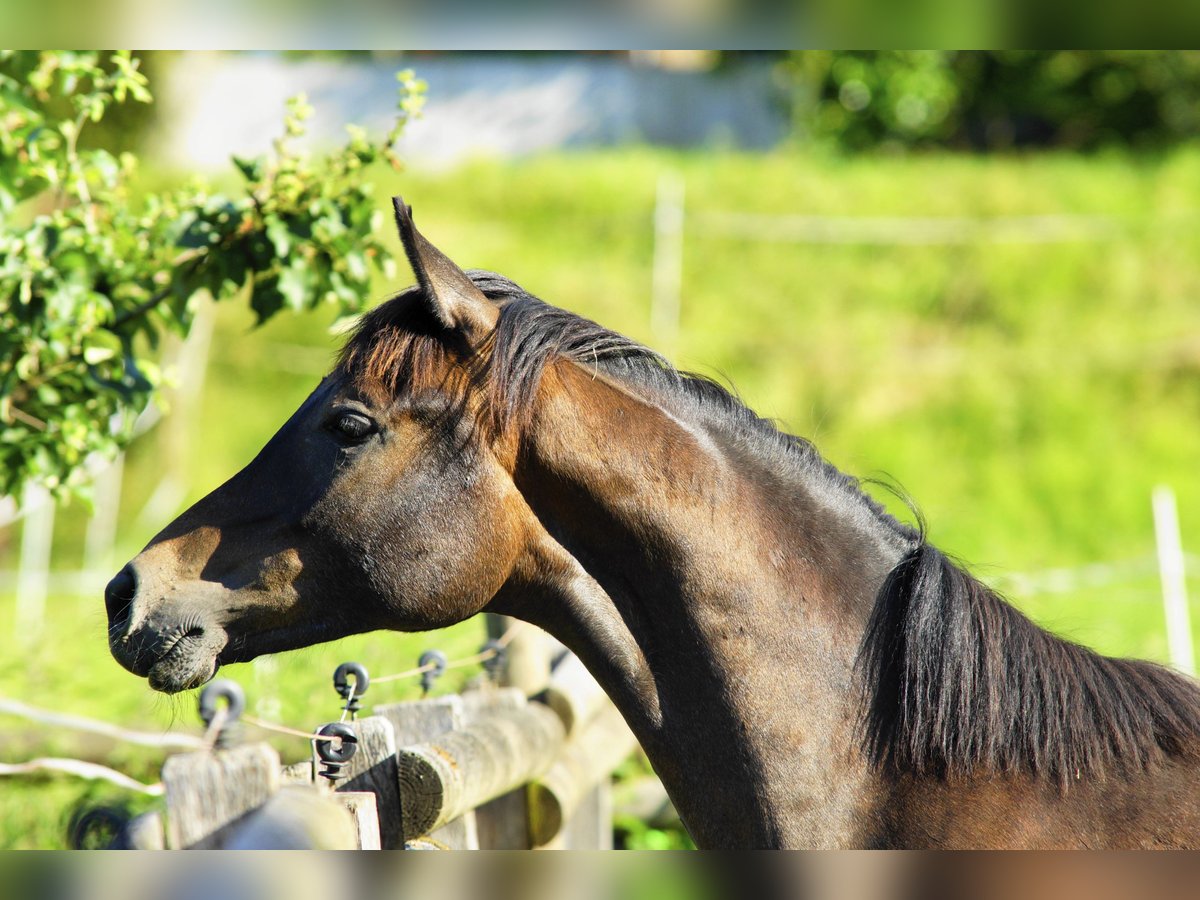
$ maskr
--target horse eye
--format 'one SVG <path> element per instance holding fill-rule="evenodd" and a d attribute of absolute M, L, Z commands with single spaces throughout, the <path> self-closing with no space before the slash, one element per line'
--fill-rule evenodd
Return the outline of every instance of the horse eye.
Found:
<path fill-rule="evenodd" d="M 374 431 L 374 425 L 371 420 L 359 414 L 343 412 L 334 416 L 329 422 L 327 427 L 341 438 L 354 441 L 362 440 Z"/>

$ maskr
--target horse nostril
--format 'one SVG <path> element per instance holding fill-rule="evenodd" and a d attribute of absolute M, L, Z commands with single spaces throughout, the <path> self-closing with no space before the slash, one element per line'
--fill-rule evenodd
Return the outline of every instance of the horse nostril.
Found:
<path fill-rule="evenodd" d="M 105 600 L 111 633 L 118 634 L 123 633 L 129 618 L 130 610 L 137 591 L 137 577 L 131 565 L 127 564 L 105 587 Z"/>

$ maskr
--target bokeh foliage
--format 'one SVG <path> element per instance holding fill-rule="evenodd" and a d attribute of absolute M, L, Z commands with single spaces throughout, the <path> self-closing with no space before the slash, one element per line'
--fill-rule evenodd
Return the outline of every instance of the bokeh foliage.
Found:
<path fill-rule="evenodd" d="M 242 180 L 236 192 L 222 195 L 197 180 L 177 189 L 133 195 L 129 186 L 138 164 L 135 155 L 82 145 L 79 138 L 116 104 L 152 102 L 148 82 L 130 52 L 5 52 L 0 55 L 0 364 L 0 495 L 16 493 L 30 479 L 61 495 L 86 491 L 88 455 L 112 456 L 131 438 L 133 423 L 162 382 L 155 352 L 163 333 L 187 334 L 197 295 L 247 300 L 262 323 L 283 309 L 301 310 L 331 303 L 343 315 L 359 311 L 368 297 L 372 268 L 390 272 L 391 254 L 378 237 L 380 209 L 361 170 L 379 160 L 400 167 L 393 146 L 409 118 L 420 112 L 425 86 L 408 71 L 399 73 L 398 112 L 390 132 L 375 139 L 353 125 L 343 146 L 315 157 L 295 148 L 313 111 L 302 96 L 291 99 L 271 157 L 232 160 Z"/>
<path fill-rule="evenodd" d="M 788 61 L 796 94 L 797 128 L 805 135 L 827 140 L 846 150 L 860 150 L 879 147 L 944 146 L 975 150 L 1047 145 L 1086 150 L 1115 145 L 1154 149 L 1200 134 L 1200 52 L 1192 51 L 796 51 Z"/>

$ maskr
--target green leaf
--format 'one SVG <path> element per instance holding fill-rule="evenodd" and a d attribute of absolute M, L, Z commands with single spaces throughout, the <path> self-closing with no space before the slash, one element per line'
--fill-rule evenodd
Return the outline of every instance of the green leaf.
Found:
<path fill-rule="evenodd" d="M 279 289 L 279 280 L 277 276 L 269 276 L 255 280 L 250 296 L 250 304 L 257 317 L 256 324 L 260 325 L 280 311 L 286 302 Z"/>
<path fill-rule="evenodd" d="M 365 255 L 360 251 L 355 250 L 344 254 L 342 259 L 346 266 L 347 271 L 351 278 L 357 282 L 366 282 L 369 278 L 369 272 Z"/>
<path fill-rule="evenodd" d="M 292 236 L 287 224 L 274 215 L 266 217 L 266 233 L 274 248 L 277 255 L 282 258 L 286 258 L 290 254 L 292 243 Z"/>
<path fill-rule="evenodd" d="M 301 311 L 306 307 L 313 296 L 314 280 L 310 269 L 299 260 L 295 260 L 284 269 L 279 278 L 278 287 L 288 307 L 295 311 Z"/>
<path fill-rule="evenodd" d="M 230 157 L 235 166 L 248 181 L 255 183 L 262 181 L 265 169 L 265 160 L 263 157 L 247 158 L 235 156 Z"/>
<path fill-rule="evenodd" d="M 186 249 L 195 249 L 207 246 L 215 241 L 217 237 L 212 223 L 205 219 L 199 218 L 193 218 L 177 240 L 177 246 Z"/>
<path fill-rule="evenodd" d="M 92 346 L 85 349 L 83 353 L 84 361 L 93 366 L 116 356 L 117 351 L 106 347 Z"/>

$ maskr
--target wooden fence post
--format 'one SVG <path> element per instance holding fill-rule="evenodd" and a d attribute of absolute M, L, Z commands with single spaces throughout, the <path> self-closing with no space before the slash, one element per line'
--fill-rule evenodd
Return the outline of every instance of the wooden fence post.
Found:
<path fill-rule="evenodd" d="M 346 763 L 337 787 L 338 794 L 359 795 L 368 791 L 375 796 L 376 842 L 381 849 L 393 849 L 403 846 L 400 831 L 400 801 L 396 760 L 396 738 L 392 723 L 384 716 L 374 715 L 351 722 L 358 740 L 355 755 Z M 319 773 L 322 764 L 314 753 L 313 768 Z M 366 815 L 357 807 L 351 810 L 358 817 Z M 317 774 L 317 780 L 324 780 Z"/>
<path fill-rule="evenodd" d="M 310 785 L 314 783 L 315 774 L 314 759 L 310 758 L 299 762 L 283 766 L 281 772 L 281 783 L 285 785 L 292 784 L 305 784 Z"/>
<path fill-rule="evenodd" d="M 225 849 L 301 850 L 305 849 L 350 850 L 359 848 L 359 839 L 351 812 L 333 796 L 311 787 L 293 785 L 281 789 L 227 830 L 221 845 Z"/>
<path fill-rule="evenodd" d="M 609 777 L 605 777 L 584 794 L 559 833 L 540 849 L 585 850 L 613 850 L 613 814 L 612 785 Z"/>
<path fill-rule="evenodd" d="M 519 688 L 527 697 L 542 690 L 549 681 L 550 667 L 548 648 L 548 636 L 534 626 L 526 624 L 513 635 L 505 650 L 505 664 L 501 674 L 500 685 Z M 487 614 L 486 619 L 488 636 L 492 638 L 499 638 L 519 621 L 509 617 Z"/>
<path fill-rule="evenodd" d="M 392 725 L 397 748 L 422 744 L 462 727 L 465 717 L 463 701 L 460 696 L 447 696 L 417 701 L 381 705 L 374 708 L 376 715 L 384 718 Z M 427 837 L 433 840 L 432 846 L 448 849 L 478 849 L 479 845 L 474 810 L 469 810 L 426 835 L 410 835 L 403 829 L 404 796 L 397 754 L 393 753 L 397 795 L 397 815 L 385 823 L 386 814 L 381 810 L 381 833 L 384 846 L 403 847 L 409 837 Z"/>
<path fill-rule="evenodd" d="M 278 753 L 266 743 L 242 745 L 215 752 L 202 751 L 171 756 L 165 761 L 162 772 L 168 812 L 167 846 L 171 849 L 220 847 L 224 829 L 264 803 L 279 790 L 281 782 L 281 766 Z"/>
<path fill-rule="evenodd" d="M 526 789 L 521 786 L 482 804 L 474 811 L 479 847 L 484 850 L 525 850 L 530 848 L 529 815 Z M 525 707 L 528 702 L 523 692 L 515 687 L 487 688 L 462 693 L 466 725 L 481 716 Z"/>
<path fill-rule="evenodd" d="M 531 845 L 559 849 L 612 849 L 612 785 L 608 776 L 615 765 L 636 748 L 636 741 L 624 722 L 613 720 L 613 714 L 619 716 L 606 693 L 577 656 L 570 652 L 554 666 L 547 689 L 539 697 L 562 719 L 568 742 L 559 761 L 541 782 L 528 786 L 528 812 Z M 601 772 L 563 771 L 561 759 L 567 758 L 566 766 L 574 766 L 582 748 L 578 744 L 591 740 L 609 742 L 615 761 Z M 585 760 L 583 766 L 604 767 L 604 761 Z M 581 779 L 592 783 L 590 787 L 582 788 L 576 782 Z M 590 726 L 587 738 L 579 736 Z M 609 733 L 594 734 L 596 729 Z M 592 725 L 601 716 L 604 721 Z"/>
<path fill-rule="evenodd" d="M 558 714 L 568 737 L 593 718 L 601 709 L 610 704 L 608 696 L 579 658 L 572 653 L 568 653 L 554 668 L 550 676 L 549 683 L 539 698 Z"/>
<path fill-rule="evenodd" d="M 1169 486 L 1161 485 L 1154 489 L 1152 499 L 1157 551 L 1165 613 L 1170 662 L 1175 669 L 1194 677 L 1196 674 L 1195 659 L 1187 594 L 1185 561 L 1182 547 L 1175 494 Z"/>
<path fill-rule="evenodd" d="M 611 847 L 610 772 L 637 744 L 620 716 L 574 656 L 564 656 L 542 695 L 556 705 L 529 701 L 521 689 L 486 686 L 460 695 L 378 706 L 375 715 L 353 722 L 358 750 L 341 771 L 337 791 L 317 775 L 318 759 L 282 767 L 277 753 L 266 743 L 170 756 L 162 770 L 168 813 L 165 842 L 169 848 L 355 848 L 522 849 L 534 845 L 589 849 Z M 139 846 L 154 846 L 153 822 L 148 819 Z"/>
<path fill-rule="evenodd" d="M 685 182 L 681 174 L 673 171 L 663 173 L 658 180 L 655 202 L 651 310 L 651 331 L 668 354 L 676 351 L 680 324 L 683 259 Z"/>
<path fill-rule="evenodd" d="M 352 819 L 355 833 L 355 842 L 354 849 L 365 850 L 382 850 L 381 837 L 380 818 L 378 810 L 378 794 L 372 791 L 347 791 L 339 790 L 333 795 L 349 813 Z"/>
<path fill-rule="evenodd" d="M 576 837 L 581 840 L 611 843 L 611 800 L 608 788 L 612 770 L 637 748 L 637 742 L 616 707 L 609 703 L 588 722 L 581 726 L 563 748 L 550 769 L 529 786 L 531 836 L 534 846 L 548 845 L 559 836 L 570 832 L 573 818 L 578 815 L 590 820 L 607 812 L 610 821 L 606 837 L 596 822 L 581 822 Z M 578 844 L 568 844 L 568 849 L 585 849 Z M 597 849 L 596 843 L 588 849 Z"/>
<path fill-rule="evenodd" d="M 527 698 L 520 689 L 512 687 L 498 687 L 484 686 L 484 687 L 467 690 L 457 695 L 462 703 L 462 724 L 467 724 L 478 716 L 505 710 L 521 709 L 527 705 Z"/>
<path fill-rule="evenodd" d="M 118 839 L 117 846 L 109 849 L 159 850 L 165 849 L 165 830 L 162 815 L 157 811 L 150 811 L 135 817 L 127 823 Z"/>
<path fill-rule="evenodd" d="M 29 481 L 23 490 L 21 505 L 23 514 L 16 594 L 16 631 L 28 640 L 35 640 L 43 629 L 54 531 L 55 505 L 49 491 Z"/>
<path fill-rule="evenodd" d="M 462 730 L 449 732 L 430 742 L 398 750 L 404 834 L 407 839 L 421 837 L 486 802 L 516 788 L 543 773 L 553 761 L 562 743 L 564 731 L 557 715 L 543 705 L 534 703 L 520 709 L 484 715 Z"/>

